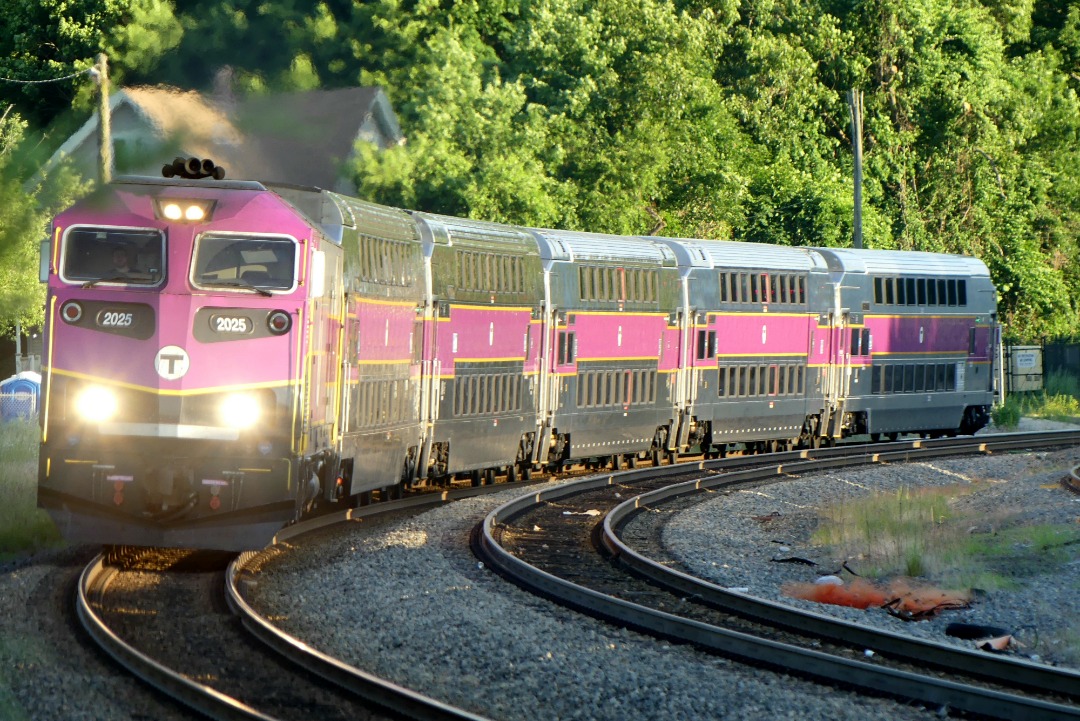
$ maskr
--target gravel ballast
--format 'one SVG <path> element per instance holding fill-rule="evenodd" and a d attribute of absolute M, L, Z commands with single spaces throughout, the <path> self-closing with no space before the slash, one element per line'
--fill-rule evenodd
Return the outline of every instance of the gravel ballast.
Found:
<path fill-rule="evenodd" d="M 516 491 L 456 503 L 424 514 L 383 533 L 369 534 L 362 530 L 332 538 L 264 567 L 252 596 L 253 604 L 283 628 L 337 658 L 438 699 L 495 719 L 727 719 L 802 718 L 863 719 L 868 717 L 902 719 L 927 718 L 927 713 L 889 700 L 869 699 L 805 681 L 764 671 L 622 630 L 538 599 L 483 568 L 470 553 L 468 544 L 471 528 L 493 508 L 520 493 Z"/>

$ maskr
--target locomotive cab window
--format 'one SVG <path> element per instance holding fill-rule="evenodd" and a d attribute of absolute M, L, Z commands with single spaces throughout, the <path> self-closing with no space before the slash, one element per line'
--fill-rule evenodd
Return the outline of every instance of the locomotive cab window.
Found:
<path fill-rule="evenodd" d="M 205 234 L 197 239 L 192 270 L 192 284 L 200 288 L 219 288 L 223 287 L 267 291 L 271 290 L 286 291 L 295 288 L 296 242 L 290 238 L 278 237 Z"/>
<path fill-rule="evenodd" d="M 61 277 L 65 282 L 146 285 L 156 285 L 165 277 L 163 264 L 165 246 L 164 233 L 155 229 L 76 227 L 68 230 L 63 241 Z"/>

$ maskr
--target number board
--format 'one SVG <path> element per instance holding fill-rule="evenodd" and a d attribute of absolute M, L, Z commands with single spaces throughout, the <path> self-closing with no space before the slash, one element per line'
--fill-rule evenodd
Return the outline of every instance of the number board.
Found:
<path fill-rule="evenodd" d="M 203 307 L 195 312 L 192 329 L 195 339 L 204 343 L 226 342 L 269 337 L 273 335 L 268 328 L 267 319 L 272 310 L 259 308 L 249 308 Z"/>
<path fill-rule="evenodd" d="M 78 321 L 66 324 L 142 340 L 152 337 L 155 329 L 155 310 L 147 304 L 105 302 L 86 300 L 78 300 L 84 311 Z"/>

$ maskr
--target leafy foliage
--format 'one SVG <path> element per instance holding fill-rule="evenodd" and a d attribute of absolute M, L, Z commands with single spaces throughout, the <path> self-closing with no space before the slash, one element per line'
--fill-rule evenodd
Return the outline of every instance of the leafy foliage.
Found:
<path fill-rule="evenodd" d="M 97 52 L 108 52 L 116 83 L 166 83 L 208 90 L 221 67 L 230 66 L 238 94 L 377 83 L 386 89 L 409 140 L 385 152 L 361 145 L 350 171 L 367 198 L 413 208 L 525 224 L 613 232 L 712 237 L 795 245 L 849 246 L 853 231 L 851 119 L 846 97 L 851 88 L 864 92 L 863 234 L 867 247 L 932 250 L 971 254 L 986 261 L 1000 290 L 1000 313 L 1011 335 L 1077 334 L 1080 291 L 1080 162 L 1080 8 L 1069 4 L 1011 0 L 613 0 L 368 1 L 233 0 L 209 5 L 188 0 L 0 0 L 0 13 L 12 30 L 0 37 L 0 77 L 46 79 L 90 66 Z M 58 121 L 71 106 L 85 113 L 95 88 L 82 77 L 64 83 L 0 87 L 0 108 L 11 104 L 35 126 Z M 36 195 L 5 205 L 12 222 L 32 222 L 18 208 L 42 207 Z M 4 243 L 0 262 L 26 263 Z M 28 291 L 31 283 L 11 289 L 12 297 Z"/>

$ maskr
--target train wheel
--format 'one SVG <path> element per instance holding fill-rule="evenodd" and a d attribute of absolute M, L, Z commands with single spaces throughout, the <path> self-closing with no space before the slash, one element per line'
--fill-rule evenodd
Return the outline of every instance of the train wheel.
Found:
<path fill-rule="evenodd" d="M 890 442 L 895 442 L 897 441 L 899 437 L 899 433 L 897 432 L 894 432 L 886 434 L 887 437 Z"/>
<path fill-rule="evenodd" d="M 523 480 L 531 480 L 533 472 L 532 464 L 528 463 L 523 463 L 521 471 L 521 476 Z"/>
<path fill-rule="evenodd" d="M 484 470 L 483 475 L 483 485 L 493 485 L 495 482 L 495 472 L 493 468 L 489 468 Z"/>
<path fill-rule="evenodd" d="M 479 487 L 481 484 L 481 470 L 474 470 L 470 472 L 470 481 L 472 487 Z"/>
<path fill-rule="evenodd" d="M 617 471 L 621 470 L 622 466 L 622 457 L 618 454 L 614 454 L 611 458 L 611 466 L 613 471 Z"/>
<path fill-rule="evenodd" d="M 638 466 L 638 454 L 633 454 L 628 457 L 627 465 L 631 469 L 636 469 Z"/>
<path fill-rule="evenodd" d="M 653 449 L 650 453 L 650 459 L 653 466 L 656 467 L 660 466 L 660 453 L 659 449 Z"/>
<path fill-rule="evenodd" d="M 506 474 L 508 483 L 513 483 L 517 482 L 518 478 L 518 470 L 516 464 L 512 464 L 507 467 L 507 471 Z"/>

